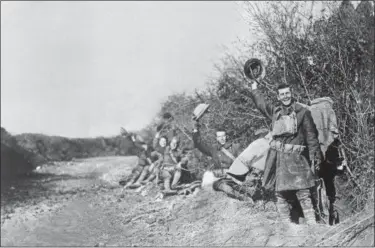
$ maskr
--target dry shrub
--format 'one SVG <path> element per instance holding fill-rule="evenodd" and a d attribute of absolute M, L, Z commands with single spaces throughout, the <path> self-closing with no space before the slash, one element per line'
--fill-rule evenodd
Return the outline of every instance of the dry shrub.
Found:
<path fill-rule="evenodd" d="M 337 116 L 341 139 L 343 142 L 352 176 L 347 173 L 339 179 L 341 194 L 346 196 L 350 208 L 354 211 L 360 211 L 370 199 L 374 199 L 374 125 L 375 121 L 374 108 L 374 5 L 363 0 L 355 9 L 350 1 L 336 2 L 321 2 L 325 10 L 317 14 L 314 8 L 315 2 L 295 2 L 272 1 L 268 2 L 243 2 L 244 12 L 253 33 L 259 37 L 258 41 L 252 44 L 239 40 L 236 53 L 227 53 L 216 66 L 219 76 L 208 81 L 207 87 L 190 95 L 184 94 L 174 94 L 164 103 L 159 116 L 166 112 L 170 112 L 176 116 L 176 122 L 188 132 L 192 128 L 191 114 L 195 106 L 200 103 L 211 103 L 210 112 L 202 120 L 202 131 L 204 139 L 208 142 L 214 142 L 214 131 L 218 129 L 226 130 L 231 140 L 239 142 L 245 147 L 255 139 L 254 131 L 260 128 L 269 128 L 270 124 L 255 107 L 251 99 L 239 93 L 247 81 L 243 73 L 243 66 L 246 60 L 252 57 L 260 58 L 266 63 L 267 73 L 260 87 L 266 98 L 272 102 L 276 100 L 275 89 L 280 82 L 288 82 L 292 87 L 298 101 L 306 104 L 313 99 L 320 97 L 331 97 L 334 102 L 334 109 Z M 184 133 L 182 138 L 187 145 L 190 141 Z"/>

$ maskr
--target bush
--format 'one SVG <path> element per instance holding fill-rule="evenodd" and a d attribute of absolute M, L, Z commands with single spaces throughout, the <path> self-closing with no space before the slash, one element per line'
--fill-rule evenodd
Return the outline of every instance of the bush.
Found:
<path fill-rule="evenodd" d="M 243 5 L 254 33 L 261 39 L 251 45 L 241 40 L 237 45 L 239 55 L 228 53 L 224 56 L 220 64 L 215 65 L 220 75 L 207 84 L 206 88 L 189 95 L 183 93 L 171 95 L 164 103 L 156 119 L 160 119 L 164 112 L 170 112 L 175 118 L 175 122 L 184 130 L 192 130 L 191 112 L 200 103 L 210 103 L 210 112 L 202 120 L 202 133 L 206 141 L 214 141 L 215 130 L 219 129 L 226 130 L 231 139 L 239 142 L 245 147 L 255 139 L 254 131 L 261 128 L 269 128 L 270 124 L 255 107 L 251 99 L 239 93 L 247 81 L 243 72 L 243 66 L 246 60 L 253 57 L 260 58 L 265 62 L 267 74 L 260 86 L 267 100 L 276 101 L 275 89 L 278 83 L 287 82 L 291 85 L 298 101 L 307 104 L 313 99 L 320 97 L 330 97 L 335 101 L 334 108 L 337 115 L 341 139 L 344 144 L 350 168 L 355 176 L 347 178 L 343 194 L 347 196 L 354 210 L 360 210 L 373 193 L 374 187 L 374 128 L 375 120 L 373 107 L 374 103 L 374 7 L 370 2 L 362 1 L 355 10 L 350 1 L 322 3 L 325 8 L 325 15 L 317 16 L 313 11 L 314 2 L 293 2 L 271 1 L 269 2 L 245 2 Z M 183 142 L 192 143 L 182 133 Z M 156 129 L 155 121 L 147 129 Z"/>

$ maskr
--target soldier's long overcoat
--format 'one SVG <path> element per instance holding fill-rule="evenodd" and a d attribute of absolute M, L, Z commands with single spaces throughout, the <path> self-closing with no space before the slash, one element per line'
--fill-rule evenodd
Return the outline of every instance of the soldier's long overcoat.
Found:
<path fill-rule="evenodd" d="M 297 132 L 292 135 L 287 135 L 273 136 L 273 140 L 282 142 L 284 144 L 289 144 L 306 146 L 306 149 L 301 153 L 285 153 L 271 148 L 268 153 L 265 168 L 263 180 L 262 184 L 266 189 L 279 191 L 307 189 L 315 185 L 315 180 L 316 176 L 311 165 L 310 161 L 314 156 L 321 160 L 322 156 L 318 139 L 318 132 L 315 125 L 310 111 L 294 100 L 290 106 L 286 107 L 282 105 L 276 106 L 268 103 L 258 90 L 252 90 L 250 95 L 258 109 L 268 118 L 274 122 L 281 116 L 289 115 L 293 110 L 296 114 L 297 124 Z"/>

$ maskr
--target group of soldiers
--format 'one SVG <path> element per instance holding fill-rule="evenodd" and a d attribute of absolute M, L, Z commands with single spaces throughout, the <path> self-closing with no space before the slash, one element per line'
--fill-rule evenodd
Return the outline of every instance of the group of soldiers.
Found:
<path fill-rule="evenodd" d="M 191 151 L 196 148 L 202 154 L 211 158 L 212 164 L 205 169 L 215 175 L 215 181 L 212 185 L 214 190 L 225 192 L 229 196 L 241 200 L 254 199 L 254 194 L 249 194 L 242 187 L 249 178 L 260 185 L 263 192 L 272 192 L 275 200 L 280 219 L 284 223 L 294 222 L 299 223 L 314 224 L 320 221 L 321 215 L 319 208 L 319 197 L 316 184 L 321 176 L 326 186 L 329 203 L 329 224 L 338 223 L 338 215 L 334 208 L 335 196 L 334 177 L 342 159 L 337 153 L 339 144 L 338 134 L 334 133 L 334 141 L 323 155 L 318 138 L 318 132 L 311 113 L 308 108 L 296 101 L 292 95 L 291 87 L 286 84 L 279 85 L 277 89 L 277 97 L 279 104 L 275 105 L 269 103 L 258 89 L 258 82 L 254 80 L 240 92 L 251 98 L 260 112 L 272 121 L 272 129 L 268 134 L 271 138 L 263 172 L 248 165 L 246 170 L 238 170 L 232 165 L 241 152 L 240 145 L 234 142 L 228 142 L 225 130 L 216 130 L 216 144 L 210 145 L 201 138 L 199 116 L 193 116 L 194 126 L 192 134 L 190 147 L 180 147 L 180 141 L 175 129 L 169 130 L 173 117 L 169 113 L 165 114 L 163 123 L 158 126 L 152 144 L 148 144 L 138 135 L 124 131 L 123 135 L 137 146 L 138 163 L 127 182 L 119 182 L 126 188 L 137 188 L 151 182 L 157 183 L 163 182 L 164 194 L 177 194 L 182 191 L 180 186 L 185 182 L 189 182 L 191 192 L 200 187 L 200 183 L 193 183 L 202 181 L 202 173 L 195 173 L 198 161 L 192 161 Z M 292 220 L 293 212 L 297 212 L 297 220 Z M 203 106 L 202 113 L 206 110 L 207 106 Z"/>
<path fill-rule="evenodd" d="M 124 189 L 130 188 L 131 189 L 138 188 L 148 183 L 155 183 L 157 186 L 161 181 L 163 184 L 163 194 L 177 194 L 181 187 L 180 188 L 182 182 L 192 182 L 197 175 L 187 167 L 188 163 L 193 164 L 192 157 L 188 155 L 192 148 L 180 146 L 180 137 L 175 130 L 170 125 L 173 118 L 169 113 L 166 113 L 161 124 L 157 126 L 156 134 L 153 139 L 152 144 L 147 144 L 141 136 L 133 133 L 129 133 L 124 130 L 122 131 L 122 135 L 132 142 L 136 148 L 139 159 L 136 165 L 126 183 L 120 180 L 120 184 L 124 185 Z M 199 186 L 196 182 L 195 185 Z"/>

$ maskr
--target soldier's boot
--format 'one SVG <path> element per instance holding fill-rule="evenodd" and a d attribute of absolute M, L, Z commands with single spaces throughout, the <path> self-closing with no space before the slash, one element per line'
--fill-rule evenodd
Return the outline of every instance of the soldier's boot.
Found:
<path fill-rule="evenodd" d="M 230 188 L 229 192 L 230 192 L 229 195 L 230 193 L 232 197 L 241 201 L 245 201 L 252 202 L 253 204 L 252 198 L 248 196 L 244 193 L 238 190 L 234 187 L 230 185 L 225 185 L 224 183 L 224 187 L 228 186 L 228 190 Z M 226 192 L 227 193 L 228 195 L 228 192 Z"/>
<path fill-rule="evenodd" d="M 256 188 L 255 190 L 254 187 L 249 187 L 237 184 L 233 184 L 231 185 L 233 189 L 233 190 L 243 198 L 243 200 L 254 203 L 255 199 L 254 196 L 256 192 Z"/>
<path fill-rule="evenodd" d="M 284 224 L 287 224 L 291 222 L 290 219 L 290 206 L 286 199 L 281 195 L 277 193 L 276 198 L 277 198 L 276 205 L 279 216 L 279 221 Z"/>
<path fill-rule="evenodd" d="M 141 174 L 138 170 L 134 172 L 133 173 L 131 176 L 130 180 L 125 184 L 124 189 L 125 189 L 134 184 L 136 180 L 139 176 Z"/>
<path fill-rule="evenodd" d="M 312 225 L 316 224 L 316 220 L 315 211 L 312 203 L 311 194 L 309 189 L 305 189 L 307 190 L 300 190 L 296 193 L 297 197 L 301 205 L 306 224 Z"/>
<path fill-rule="evenodd" d="M 172 180 L 171 188 L 174 189 L 177 185 L 181 177 L 181 172 L 180 170 L 176 170 L 173 176 L 173 182 Z"/>
<path fill-rule="evenodd" d="M 339 215 L 337 211 L 336 209 L 335 211 L 334 205 L 335 199 L 332 199 L 332 197 L 330 197 L 329 202 L 329 225 L 338 224 L 339 222 Z"/>
<path fill-rule="evenodd" d="M 276 193 L 276 205 L 279 216 L 277 223 L 275 226 L 276 227 L 275 232 L 276 237 L 283 237 L 291 235 L 294 235 L 295 229 L 293 225 L 294 225 L 291 221 L 290 214 L 291 210 L 291 206 L 285 197 L 287 195 L 283 195 L 279 193 Z"/>
<path fill-rule="evenodd" d="M 235 183 L 229 179 L 223 178 L 225 179 L 220 179 L 214 182 L 213 185 L 213 189 L 216 191 L 221 191 L 225 193 L 230 197 L 241 201 L 247 200 L 248 201 L 252 201 L 252 199 L 248 197 L 246 197 L 246 195 L 234 189 L 234 187 Z"/>

